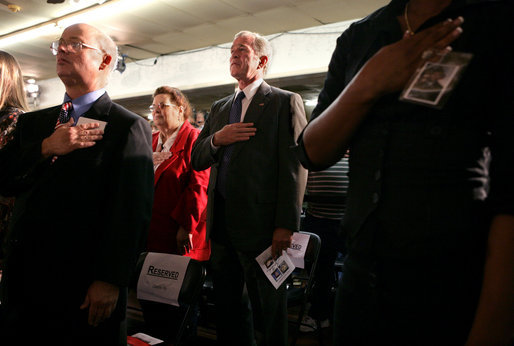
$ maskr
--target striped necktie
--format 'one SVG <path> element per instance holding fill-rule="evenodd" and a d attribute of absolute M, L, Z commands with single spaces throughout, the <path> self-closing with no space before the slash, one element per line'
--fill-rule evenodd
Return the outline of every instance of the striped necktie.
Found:
<path fill-rule="evenodd" d="M 70 112 L 72 108 L 72 103 L 73 102 L 69 101 L 62 104 L 60 112 L 55 128 L 56 129 L 65 124 L 69 121 L 70 117 Z M 58 156 L 53 156 L 51 162 L 52 164 L 57 160 Z"/>
<path fill-rule="evenodd" d="M 226 198 L 226 178 L 228 165 L 234 148 L 234 143 L 225 147 L 223 155 L 220 164 L 218 168 L 217 187 L 218 190 L 223 197 Z M 236 123 L 241 121 L 242 109 L 242 100 L 245 96 L 244 92 L 240 91 L 237 95 L 233 104 L 230 110 L 229 119 L 229 124 Z"/>
<path fill-rule="evenodd" d="M 72 103 L 73 102 L 69 101 L 62 104 L 60 112 L 57 123 L 55 127 L 56 128 L 57 128 L 65 124 L 69 121 L 70 117 L 70 112 L 72 108 Z"/>

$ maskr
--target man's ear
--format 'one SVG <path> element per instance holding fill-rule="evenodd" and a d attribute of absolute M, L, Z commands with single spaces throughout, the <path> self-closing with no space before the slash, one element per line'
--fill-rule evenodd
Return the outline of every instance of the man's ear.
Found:
<path fill-rule="evenodd" d="M 266 65 L 268 61 L 268 57 L 267 56 L 263 56 L 259 58 L 259 63 L 258 67 L 260 68 L 264 68 Z"/>
<path fill-rule="evenodd" d="M 109 55 L 104 53 L 102 62 L 99 68 L 101 70 L 103 70 L 107 68 L 111 62 L 112 61 L 112 57 Z"/>

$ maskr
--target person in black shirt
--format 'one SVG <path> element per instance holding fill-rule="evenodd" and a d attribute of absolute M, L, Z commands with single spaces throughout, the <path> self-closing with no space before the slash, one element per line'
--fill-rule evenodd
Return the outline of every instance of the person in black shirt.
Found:
<path fill-rule="evenodd" d="M 505 50 L 505 42 L 512 41 L 514 6 L 512 1 L 459 1 L 393 0 L 391 3 L 351 26 L 338 40 L 314 115 L 299 141 L 297 152 L 304 166 L 310 169 L 323 169 L 336 162 L 350 147 L 350 185 L 343 227 L 348 234 L 347 255 L 336 305 L 334 344 L 357 345 L 509 345 L 514 334 L 514 183 L 514 108 L 512 94 L 513 67 L 511 54 Z M 398 101 L 400 92 L 431 50 L 437 53 L 427 60 L 436 62 L 438 56 L 448 54 L 450 44 L 454 52 L 473 53 L 473 58 L 442 109 Z"/>

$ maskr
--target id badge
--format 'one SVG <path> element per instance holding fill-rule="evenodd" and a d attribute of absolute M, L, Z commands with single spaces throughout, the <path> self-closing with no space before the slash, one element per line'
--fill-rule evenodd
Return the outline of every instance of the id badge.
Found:
<path fill-rule="evenodd" d="M 455 88 L 460 80 L 465 69 L 468 65 L 473 55 L 469 53 L 450 52 L 440 57 L 439 61 L 426 61 L 413 75 L 402 92 L 399 99 L 405 101 L 439 109 L 443 108 L 452 92 Z"/>

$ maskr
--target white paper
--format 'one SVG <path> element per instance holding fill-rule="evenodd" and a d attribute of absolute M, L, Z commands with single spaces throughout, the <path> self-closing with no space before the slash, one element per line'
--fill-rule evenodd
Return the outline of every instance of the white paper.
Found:
<path fill-rule="evenodd" d="M 178 302 L 178 298 L 190 258 L 183 256 L 150 252 L 147 255 L 140 274 L 137 287 L 137 298 L 147 300 L 179 306 Z"/>
<path fill-rule="evenodd" d="M 139 339 L 149 344 L 150 345 L 155 345 L 164 342 L 164 341 L 150 336 L 146 334 L 142 333 L 137 333 L 131 336 L 138 339 Z"/>
<path fill-rule="evenodd" d="M 86 124 L 93 123 L 99 123 L 100 125 L 98 129 L 103 130 L 104 130 L 106 125 L 107 125 L 107 122 L 102 121 L 94 119 L 81 116 L 78 120 L 76 125 Z"/>
<path fill-rule="evenodd" d="M 294 232 L 292 238 L 291 246 L 287 249 L 287 253 L 293 263 L 295 267 L 304 269 L 305 265 L 304 259 L 310 236 L 307 234 L 300 233 L 298 232 Z"/>
<path fill-rule="evenodd" d="M 293 271 L 295 267 L 293 263 L 289 257 L 286 252 L 283 251 L 281 256 L 274 260 L 271 253 L 271 246 L 255 258 L 262 269 L 266 276 L 277 290 L 282 283 L 286 280 Z"/>

